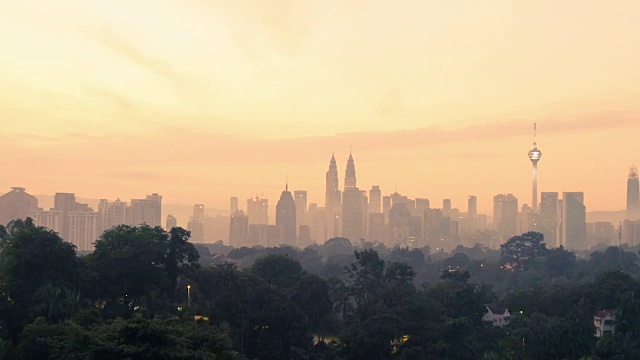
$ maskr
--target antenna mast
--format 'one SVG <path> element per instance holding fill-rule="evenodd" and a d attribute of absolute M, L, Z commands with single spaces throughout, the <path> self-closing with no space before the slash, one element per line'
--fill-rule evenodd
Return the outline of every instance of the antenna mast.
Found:
<path fill-rule="evenodd" d="M 618 232 L 618 238 L 619 256 L 619 263 L 621 266 L 622 262 L 622 250 L 621 246 L 622 232 L 622 222 L 619 223 Z"/>

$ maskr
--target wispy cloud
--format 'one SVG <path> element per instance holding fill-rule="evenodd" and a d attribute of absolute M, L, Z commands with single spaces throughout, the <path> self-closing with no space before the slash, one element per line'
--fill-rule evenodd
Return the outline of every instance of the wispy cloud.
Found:
<path fill-rule="evenodd" d="M 89 85 L 85 87 L 85 90 L 89 95 L 101 98 L 109 102 L 113 105 L 115 105 L 121 110 L 127 113 L 131 113 L 136 111 L 136 106 L 134 100 L 127 96 L 120 93 L 104 87 L 98 86 L 93 86 Z"/>
<path fill-rule="evenodd" d="M 124 58 L 142 68 L 164 79 L 180 90 L 184 91 L 187 90 L 191 92 L 197 89 L 194 83 L 174 69 L 170 64 L 155 56 L 144 51 L 143 49 L 128 41 L 123 37 L 119 36 L 105 25 L 97 30 L 92 30 L 86 31 L 87 34 L 105 47 L 120 55 Z"/>
<path fill-rule="evenodd" d="M 399 150 L 427 149 L 436 146 L 502 140 L 523 136 L 530 133 L 532 124 L 521 120 L 493 122 L 455 128 L 432 127 L 402 131 L 342 133 L 331 136 L 282 139 L 262 139 L 242 138 L 208 132 L 183 129 L 174 126 L 165 128 L 152 134 L 120 136 L 97 136 L 81 133 L 68 134 L 73 139 L 67 147 L 57 145 L 55 150 L 95 160 L 114 163 L 123 161 L 146 164 L 158 163 L 159 158 L 164 165 L 179 164 L 199 164 L 232 163 L 307 162 L 322 159 L 337 145 L 340 149 L 351 146 L 362 154 Z M 546 135 L 561 133 L 577 133 L 619 128 L 638 129 L 640 125 L 639 117 L 623 114 L 604 114 L 590 118 L 582 118 L 571 120 L 539 120 L 539 131 Z M 32 134 L 21 134 L 25 139 L 50 144 L 59 144 L 56 138 Z M 481 157 L 494 156 L 490 153 L 474 153 L 466 151 L 457 151 L 453 151 L 448 157 Z"/>

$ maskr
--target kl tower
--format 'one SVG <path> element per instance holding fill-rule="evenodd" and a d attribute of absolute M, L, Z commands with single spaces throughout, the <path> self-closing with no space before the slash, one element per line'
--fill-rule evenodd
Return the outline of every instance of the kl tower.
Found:
<path fill-rule="evenodd" d="M 537 164 L 541 157 L 542 153 L 537 147 L 536 140 L 536 125 L 534 122 L 534 139 L 533 146 L 529 152 L 528 151 L 528 156 L 533 166 L 533 173 L 532 196 L 532 207 L 533 213 L 538 213 L 538 204 L 537 181 Z"/>

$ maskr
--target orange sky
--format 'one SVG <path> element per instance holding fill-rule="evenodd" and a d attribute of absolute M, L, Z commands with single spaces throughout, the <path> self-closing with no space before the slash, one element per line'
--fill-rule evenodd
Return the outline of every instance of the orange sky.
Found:
<path fill-rule="evenodd" d="M 640 160 L 640 85 L 640 1 L 593 2 L 589 1 L 357 1 L 177 1 L 164 4 L 148 1 L 0 1 L 0 126 L 1 193 L 13 186 L 25 186 L 32 195 L 69 191 L 86 198 L 136 198 L 152 192 L 163 193 L 166 203 L 203 203 L 210 208 L 227 209 L 229 196 L 266 195 L 275 204 L 287 175 L 291 188 L 309 190 L 310 201 L 324 203 L 324 176 L 332 150 L 336 153 L 341 175 L 352 147 L 360 188 L 381 185 L 384 194 L 397 190 L 411 197 L 429 197 L 434 205 L 449 197 L 455 206 L 466 211 L 466 195 L 478 195 L 480 211 L 489 212 L 493 194 L 513 191 L 523 203 L 530 203 L 531 167 L 526 155 L 531 143 L 531 123 L 538 122 L 541 157 L 538 189 L 542 191 L 584 191 L 588 210 L 617 210 L 624 207 L 627 166 Z"/>

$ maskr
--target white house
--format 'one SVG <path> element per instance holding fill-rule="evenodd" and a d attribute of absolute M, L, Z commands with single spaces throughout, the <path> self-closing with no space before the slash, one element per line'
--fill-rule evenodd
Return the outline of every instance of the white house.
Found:
<path fill-rule="evenodd" d="M 484 315 L 482 319 L 484 321 L 490 323 L 494 326 L 503 326 L 509 323 L 511 316 L 507 308 L 500 307 L 494 304 L 485 305 L 487 311 Z"/>
<path fill-rule="evenodd" d="M 613 334 L 615 330 L 615 309 L 604 309 L 596 312 L 594 316 L 594 324 L 596 328 L 596 337 L 600 338 L 601 337 L 606 334 Z"/>

